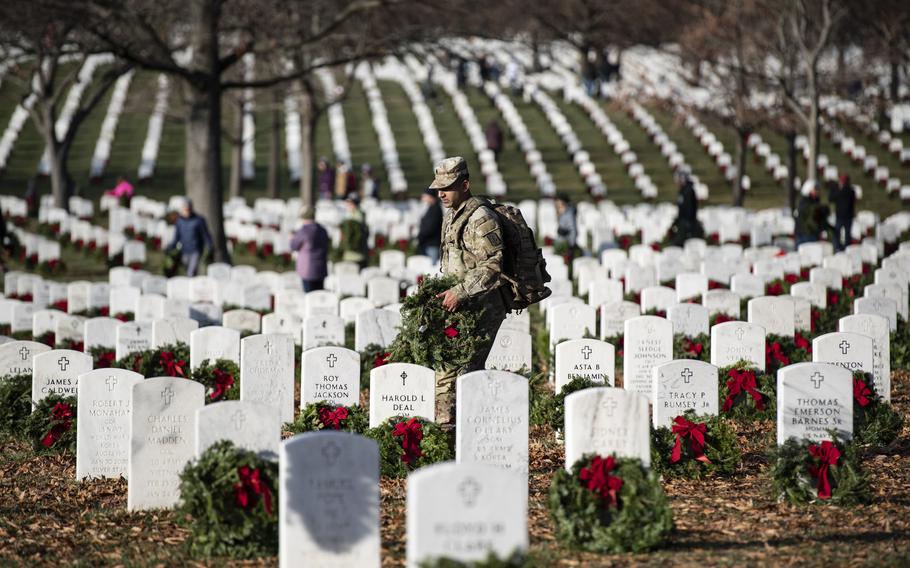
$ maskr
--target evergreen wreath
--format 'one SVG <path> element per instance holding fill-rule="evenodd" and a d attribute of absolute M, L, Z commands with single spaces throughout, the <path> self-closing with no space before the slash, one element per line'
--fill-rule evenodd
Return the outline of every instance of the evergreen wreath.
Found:
<path fill-rule="evenodd" d="M 377 441 L 380 452 L 380 472 L 383 477 L 401 478 L 406 476 L 409 472 L 430 464 L 454 459 L 454 454 L 448 443 L 448 436 L 437 424 L 418 417 L 397 416 L 390 418 L 378 426 L 367 431 L 366 436 Z"/>
<path fill-rule="evenodd" d="M 388 349 L 374 343 L 369 345 L 361 352 L 360 363 L 361 367 L 360 382 L 360 386 L 361 390 L 368 390 L 370 385 L 370 374 L 373 369 L 387 364 L 393 362 L 391 359 L 391 353 Z"/>
<path fill-rule="evenodd" d="M 484 560 L 476 561 L 461 561 L 446 557 L 437 558 L 427 561 L 421 562 L 420 567 L 423 568 L 524 568 L 537 565 L 533 563 L 529 564 L 527 554 L 520 551 L 516 551 L 504 558 L 501 558 L 491 551 Z"/>
<path fill-rule="evenodd" d="M 693 410 L 688 410 L 682 415 L 675 417 L 673 427 L 662 427 L 651 430 L 652 447 L 652 468 L 664 477 L 696 479 L 710 475 L 732 475 L 743 460 L 736 433 L 728 420 L 719 416 L 697 416 Z"/>
<path fill-rule="evenodd" d="M 47 331 L 34 338 L 34 341 L 41 343 L 55 349 L 56 341 L 56 337 L 55 332 L 51 331 Z"/>
<path fill-rule="evenodd" d="M 453 313 L 443 310 L 441 299 L 436 296 L 458 284 L 458 279 L 452 275 L 424 279 L 419 285 L 415 293 L 404 299 L 401 310 L 402 322 L 398 335 L 390 347 L 391 360 L 416 364 L 442 371 L 454 368 L 463 368 L 471 362 L 479 346 L 489 338 L 474 333 L 484 311 L 479 309 L 461 309 Z"/>
<path fill-rule="evenodd" d="M 16 435 L 22 432 L 24 426 L 32 411 L 31 399 L 32 377 L 29 373 L 0 377 L 0 433 L 4 433 Z"/>
<path fill-rule="evenodd" d="M 529 422 L 533 424 L 548 424 L 554 431 L 561 432 L 564 427 L 565 401 L 566 396 L 577 391 L 589 388 L 606 386 L 605 385 L 593 382 L 589 377 L 576 377 L 564 385 L 557 394 L 553 395 L 541 385 L 536 388 L 532 387 L 531 394 Z"/>
<path fill-rule="evenodd" d="M 812 442 L 790 438 L 783 445 L 775 446 L 770 451 L 772 487 L 777 497 L 793 504 L 826 503 L 838 505 L 854 505 L 867 502 L 871 496 L 869 483 L 853 444 L 845 444 L 832 435 L 833 441 Z"/>
<path fill-rule="evenodd" d="M 618 334 L 620 335 L 610 336 L 605 338 L 602 340 L 614 346 L 615 366 L 621 369 L 624 364 L 624 334 Z M 674 346 L 674 353 L 678 353 L 677 352 Z M 680 357 L 684 357 L 681 354 Z"/>
<path fill-rule="evenodd" d="M 765 348 L 765 364 L 766 374 L 773 375 L 782 367 L 792 364 L 811 361 L 811 342 L 800 334 L 796 334 L 793 338 L 769 333 L 766 337 Z"/>
<path fill-rule="evenodd" d="M 93 358 L 93 369 L 104 368 L 109 368 L 115 366 L 115 351 L 103 346 L 96 346 L 89 349 L 88 354 Z"/>
<path fill-rule="evenodd" d="M 721 414 L 735 420 L 760 420 L 776 418 L 776 384 L 773 376 L 760 371 L 748 362 L 741 360 L 731 366 L 720 368 L 719 373 L 719 399 L 721 403 Z"/>
<path fill-rule="evenodd" d="M 75 396 L 64 397 L 56 393 L 52 393 L 37 403 L 34 410 L 25 420 L 23 427 L 23 432 L 26 438 L 30 440 L 36 453 L 45 453 L 76 452 L 76 434 L 77 400 Z"/>
<path fill-rule="evenodd" d="M 672 512 L 666 495 L 656 473 L 646 470 L 639 459 L 607 457 L 589 454 L 579 459 L 572 467 L 571 471 L 560 469 L 552 478 L 548 501 L 548 508 L 555 525 L 557 539 L 563 544 L 573 548 L 591 552 L 609 553 L 640 552 L 656 547 L 663 543 L 673 527 Z"/>
<path fill-rule="evenodd" d="M 213 362 L 207 358 L 199 366 L 190 372 L 190 378 L 202 384 L 205 388 L 205 404 L 229 400 L 240 400 L 240 373 L 238 365 L 234 361 L 219 358 Z"/>
<path fill-rule="evenodd" d="M 680 334 L 674 334 L 674 340 L 673 353 L 680 359 L 691 359 L 710 362 L 710 338 L 704 334 L 700 334 L 694 337 L 690 337 Z"/>
<path fill-rule="evenodd" d="M 190 358 L 189 349 L 185 343 L 179 343 L 166 345 L 159 348 L 133 353 L 122 359 L 116 361 L 115 366 L 135 371 L 147 378 L 165 376 L 187 378 L 191 375 L 189 362 Z"/>
<path fill-rule="evenodd" d="M 853 406 L 854 410 L 853 429 L 854 434 L 853 443 L 860 445 L 886 446 L 897 438 L 903 426 L 904 420 L 903 416 L 894 409 L 892 405 L 881 398 L 876 390 L 870 373 L 855 372 L 853 378 Z"/>
<path fill-rule="evenodd" d="M 232 442 L 224 440 L 212 445 L 196 460 L 188 464 L 180 475 L 180 519 L 191 530 L 190 549 L 198 557 L 227 556 L 238 558 L 251 558 L 277 555 L 278 548 L 278 463 L 259 457 L 256 453 L 238 448 Z"/>
<path fill-rule="evenodd" d="M 324 401 L 307 404 L 292 423 L 288 424 L 287 429 L 296 434 L 312 431 L 327 430 L 339 430 L 362 434 L 368 429 L 369 418 L 367 413 L 359 405 L 347 406 L 334 405 Z"/>

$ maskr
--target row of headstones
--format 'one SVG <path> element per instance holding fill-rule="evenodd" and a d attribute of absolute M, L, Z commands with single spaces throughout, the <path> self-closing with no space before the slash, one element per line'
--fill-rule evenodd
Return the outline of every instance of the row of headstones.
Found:
<path fill-rule="evenodd" d="M 279 499 L 282 564 L 295 551 L 306 551 L 310 557 L 373 563 L 379 559 L 379 463 L 376 443 L 356 435 L 326 432 L 305 434 L 280 443 L 280 416 L 270 404 L 232 400 L 204 406 L 204 386 L 191 380 L 166 377 L 148 378 L 124 369 L 98 369 L 79 376 L 76 479 L 125 476 L 128 480 L 128 510 L 173 507 L 179 500 L 179 474 L 185 465 L 213 444 L 224 439 L 269 458 L 280 454 L 281 495 Z M 409 527 L 409 557 L 445 554 L 464 559 L 480 559 L 491 549 L 503 555 L 527 546 L 528 379 L 511 373 L 481 371 L 458 378 L 458 419 L 456 449 L 458 464 L 443 464 L 414 473 L 409 480 Z M 414 414 L 433 420 L 434 371 L 409 364 L 393 364 L 375 369 L 371 380 L 377 404 L 392 408 L 392 404 L 381 399 L 398 400 L 388 416 Z M 488 522 L 498 526 L 494 539 L 434 528 L 427 535 L 421 527 L 431 519 L 436 523 Z M 399 380 L 409 386 L 382 392 L 382 383 L 397 384 Z M 353 538 L 350 526 L 342 520 L 360 516 Z M 315 480 L 321 480 L 320 487 L 338 488 L 327 492 L 313 490 Z M 471 547 L 451 550 L 452 542 L 472 543 Z M 44 363 L 41 354 L 35 358 L 36 370 Z M 379 425 L 376 420 L 371 403 L 371 426 Z"/>

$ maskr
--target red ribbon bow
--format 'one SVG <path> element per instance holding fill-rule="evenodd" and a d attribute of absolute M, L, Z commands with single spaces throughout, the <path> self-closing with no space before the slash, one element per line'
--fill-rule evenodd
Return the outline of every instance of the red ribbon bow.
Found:
<path fill-rule="evenodd" d="M 870 403 L 870 399 L 868 397 L 872 395 L 872 391 L 864 381 L 860 378 L 854 376 L 853 381 L 853 393 L 854 399 L 861 407 L 865 407 Z"/>
<path fill-rule="evenodd" d="M 783 353 L 780 342 L 774 342 L 766 346 L 766 366 L 770 366 L 770 363 L 775 360 L 783 365 L 790 365 L 790 359 Z"/>
<path fill-rule="evenodd" d="M 177 360 L 173 352 L 166 351 L 161 353 L 160 359 L 165 369 L 166 374 L 173 377 L 176 376 L 185 377 L 184 371 L 183 367 L 186 365 L 186 361 L 181 359 Z"/>
<path fill-rule="evenodd" d="M 115 352 L 110 351 L 106 351 L 99 354 L 98 361 L 95 368 L 110 368 L 115 360 Z"/>
<path fill-rule="evenodd" d="M 449 326 L 444 329 L 444 334 L 450 339 L 457 337 L 459 335 L 459 331 L 453 326 Z"/>
<path fill-rule="evenodd" d="M 215 386 L 213 391 L 209 397 L 213 400 L 220 400 L 234 384 L 234 379 L 233 375 L 229 373 L 216 368 L 213 372 L 214 376 Z"/>
<path fill-rule="evenodd" d="M 761 394 L 757 390 L 757 385 L 754 372 L 750 371 L 740 371 L 736 369 L 732 369 L 728 371 L 728 375 L 731 379 L 727 381 L 726 385 L 728 390 L 728 395 L 725 400 L 722 409 L 723 413 L 729 411 L 734 405 L 734 400 L 741 392 L 745 392 L 752 397 L 758 410 L 764 410 Z"/>
<path fill-rule="evenodd" d="M 270 489 L 263 479 L 259 469 L 246 466 L 240 466 L 237 471 L 240 481 L 234 485 L 235 495 L 235 503 L 240 507 L 245 510 L 251 507 L 254 503 L 255 497 L 261 496 L 264 503 L 265 510 L 268 516 L 272 516 L 272 510 L 271 493 Z"/>
<path fill-rule="evenodd" d="M 50 430 L 44 437 L 41 442 L 44 447 L 52 447 L 66 431 L 68 431 L 72 424 L 73 412 L 71 406 L 67 403 L 57 402 L 51 412 L 51 422 L 52 426 Z"/>
<path fill-rule="evenodd" d="M 794 343 L 796 347 L 805 351 L 808 353 L 812 352 L 810 341 L 802 335 L 796 331 L 794 339 Z"/>
<path fill-rule="evenodd" d="M 687 419 L 683 416 L 677 416 L 672 427 L 672 431 L 676 436 L 675 444 L 671 454 L 671 463 L 675 463 L 679 462 L 682 456 L 682 438 L 688 438 L 695 459 L 707 463 L 711 462 L 704 453 L 706 443 L 705 439 L 706 427 L 705 423 L 695 423 Z"/>
<path fill-rule="evenodd" d="M 348 409 L 345 407 L 339 407 L 335 409 L 332 409 L 328 407 L 323 407 L 319 409 L 319 418 L 324 428 L 327 428 L 337 430 L 341 427 L 341 422 L 348 418 Z"/>
<path fill-rule="evenodd" d="M 687 339 L 685 345 L 685 350 L 687 353 L 691 353 L 699 357 L 703 351 L 703 346 L 701 343 L 697 343 Z"/>
<path fill-rule="evenodd" d="M 810 466 L 809 470 L 811 475 L 817 480 L 818 492 L 819 499 L 825 500 L 831 497 L 831 489 L 830 482 L 828 478 L 828 471 L 830 466 L 836 465 L 841 454 L 837 447 L 830 441 L 826 440 L 817 445 L 813 444 L 808 447 L 809 454 L 813 457 L 819 460 L 819 464 Z"/>
<path fill-rule="evenodd" d="M 401 445 L 404 453 L 402 454 L 401 459 L 405 464 L 412 464 L 423 455 L 420 447 L 420 443 L 423 437 L 422 426 L 420 422 L 416 418 L 412 418 L 406 422 L 400 422 L 395 425 L 392 433 L 394 437 L 402 437 Z"/>
<path fill-rule="evenodd" d="M 591 462 L 590 467 L 582 468 L 579 474 L 579 479 L 584 482 L 587 488 L 601 497 L 604 501 L 605 509 L 614 506 L 618 506 L 618 493 L 624 484 L 623 480 L 610 474 L 616 467 L 615 459 L 612 455 L 605 458 L 596 455 Z"/>
<path fill-rule="evenodd" d="M 384 353 L 380 353 L 375 356 L 373 363 L 373 369 L 387 364 L 389 359 L 391 355 L 388 351 Z"/>

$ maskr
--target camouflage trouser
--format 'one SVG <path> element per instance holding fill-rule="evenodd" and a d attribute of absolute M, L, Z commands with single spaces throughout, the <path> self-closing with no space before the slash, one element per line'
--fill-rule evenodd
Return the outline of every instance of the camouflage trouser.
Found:
<path fill-rule="evenodd" d="M 479 304 L 485 306 L 485 311 L 475 330 L 475 334 L 487 336 L 486 341 L 479 345 L 474 357 L 466 366 L 437 371 L 436 376 L 436 422 L 445 429 L 453 429 L 455 424 L 456 378 L 462 374 L 484 369 L 487 357 L 493 345 L 497 333 L 505 317 L 506 313 L 501 297 L 498 292 L 489 294 L 490 300 Z"/>

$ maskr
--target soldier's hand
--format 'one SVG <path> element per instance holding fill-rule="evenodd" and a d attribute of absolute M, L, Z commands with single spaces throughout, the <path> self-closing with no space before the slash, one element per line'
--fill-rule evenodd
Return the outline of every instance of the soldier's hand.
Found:
<path fill-rule="evenodd" d="M 459 303 L 457 295 L 452 290 L 448 290 L 442 293 L 436 295 L 437 298 L 443 298 L 442 304 L 444 309 L 449 312 L 453 312 L 457 310 Z"/>

